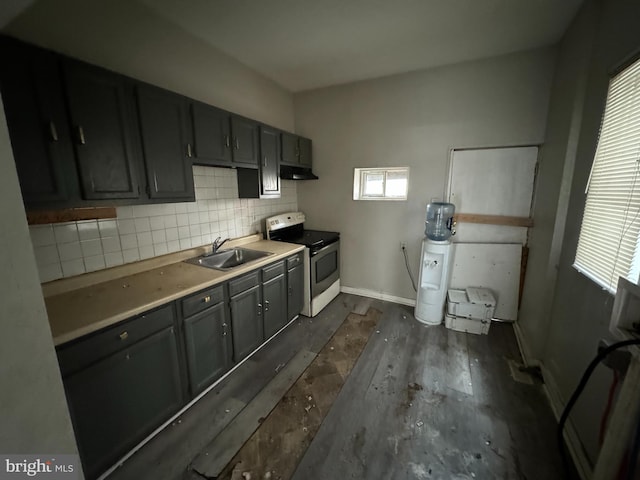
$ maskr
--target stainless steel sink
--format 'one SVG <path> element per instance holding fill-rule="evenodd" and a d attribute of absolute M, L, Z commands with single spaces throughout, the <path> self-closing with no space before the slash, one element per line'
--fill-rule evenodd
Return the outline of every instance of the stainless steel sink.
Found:
<path fill-rule="evenodd" d="M 185 262 L 222 271 L 226 271 L 234 268 L 268 256 L 273 255 L 273 253 L 241 248 L 233 248 L 220 251 L 213 254 L 192 258 L 185 261 Z"/>

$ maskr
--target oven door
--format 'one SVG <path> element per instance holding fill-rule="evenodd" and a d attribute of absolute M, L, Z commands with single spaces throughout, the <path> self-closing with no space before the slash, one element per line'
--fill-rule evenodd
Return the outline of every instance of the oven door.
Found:
<path fill-rule="evenodd" d="M 340 276 L 340 271 L 339 240 L 326 246 L 315 252 L 311 253 L 310 261 L 311 279 L 310 285 L 311 289 L 311 297 L 315 298 L 330 287 Z"/>

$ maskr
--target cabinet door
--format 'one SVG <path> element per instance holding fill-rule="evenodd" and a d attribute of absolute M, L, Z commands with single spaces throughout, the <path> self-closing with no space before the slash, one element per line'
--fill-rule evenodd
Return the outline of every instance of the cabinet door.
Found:
<path fill-rule="evenodd" d="M 86 478 L 95 478 L 137 443 L 180 408 L 182 401 L 177 345 L 173 327 L 169 327 L 64 379 L 65 388 Z"/>
<path fill-rule="evenodd" d="M 232 336 L 234 351 L 234 361 L 238 362 L 244 358 L 261 344 L 264 338 L 262 316 L 263 310 L 260 285 L 257 285 L 231 298 L 230 302 L 232 329 L 233 334 Z"/>
<path fill-rule="evenodd" d="M 293 165 L 298 165 L 298 136 L 289 133 L 283 132 L 281 134 L 281 159 L 282 163 Z"/>
<path fill-rule="evenodd" d="M 288 320 L 290 320 L 300 313 L 304 305 L 304 265 L 302 264 L 288 270 L 287 282 L 288 284 Z"/>
<path fill-rule="evenodd" d="M 300 137 L 298 138 L 299 152 L 299 165 L 306 167 L 312 167 L 312 144 L 310 139 Z"/>
<path fill-rule="evenodd" d="M 261 195 L 266 196 L 280 196 L 280 191 L 279 162 L 280 152 L 279 131 L 266 127 L 261 127 L 260 132 L 260 150 L 261 158 L 260 171 Z"/>
<path fill-rule="evenodd" d="M 64 63 L 65 76 L 70 117 L 82 192 L 85 199 L 114 199 L 139 197 L 138 181 L 136 174 L 138 148 L 132 96 L 130 85 L 124 77 L 89 65 L 69 60 Z"/>
<path fill-rule="evenodd" d="M 191 136 L 188 120 L 188 104 L 185 98 L 157 88 L 141 84 L 137 89 L 137 97 L 144 158 L 146 169 L 149 196 L 153 199 L 194 200 L 194 188 L 192 168 L 192 158 L 193 152 Z"/>
<path fill-rule="evenodd" d="M 58 59 L 55 55 L 26 46 L 5 38 L 0 46 L 5 65 L 0 71 L 0 85 L 6 118 L 24 202 L 27 207 L 47 206 L 54 202 L 63 202 L 68 199 L 69 189 L 65 181 L 65 177 L 73 184 L 77 182 L 72 147 L 70 140 Z"/>
<path fill-rule="evenodd" d="M 231 122 L 233 154 L 233 163 L 239 163 L 258 167 L 258 126 L 254 121 L 236 116 L 232 116 Z"/>
<path fill-rule="evenodd" d="M 230 113 L 224 111 L 202 103 L 197 102 L 193 102 L 191 106 L 194 136 L 194 163 L 202 165 L 223 166 L 231 166 L 232 158 Z"/>
<path fill-rule="evenodd" d="M 221 302 L 216 305 L 193 316 L 184 320 L 184 330 L 191 392 L 194 396 L 223 375 L 228 369 L 231 364 L 231 346 L 225 302 Z"/>
<path fill-rule="evenodd" d="M 264 316 L 264 333 L 265 339 L 270 337 L 286 324 L 287 320 L 287 302 L 286 279 L 284 273 L 274 278 L 263 284 Z"/>

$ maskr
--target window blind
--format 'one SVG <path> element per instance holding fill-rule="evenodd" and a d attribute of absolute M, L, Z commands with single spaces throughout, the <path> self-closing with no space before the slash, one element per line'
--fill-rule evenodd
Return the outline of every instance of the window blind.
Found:
<path fill-rule="evenodd" d="M 586 202 L 576 255 L 574 267 L 611 292 L 615 292 L 619 275 L 637 284 L 640 273 L 640 125 L 640 59 L 614 77 L 610 82 L 598 143 L 587 188 Z"/>

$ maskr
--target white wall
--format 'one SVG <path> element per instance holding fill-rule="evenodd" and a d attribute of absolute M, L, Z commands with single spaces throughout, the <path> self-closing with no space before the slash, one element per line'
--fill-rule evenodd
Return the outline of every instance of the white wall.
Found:
<path fill-rule="evenodd" d="M 580 114 L 580 130 L 576 153 L 573 180 L 571 186 L 562 247 L 559 261 L 556 289 L 551 311 L 548 334 L 542 357 L 542 361 L 565 399 L 569 398 L 588 362 L 595 356 L 598 339 L 609 338 L 608 327 L 614 297 L 571 267 L 574 260 L 585 200 L 584 190 L 589 174 L 597 141 L 599 127 L 605 101 L 610 72 L 622 62 L 640 51 L 640 31 L 637 27 L 637 20 L 640 16 L 640 3 L 621 0 L 603 1 L 588 1 L 583 8 L 583 15 L 587 15 L 586 24 L 572 29 L 564 42 L 577 42 L 584 48 L 589 48 L 589 36 L 595 32 L 593 54 L 585 71 L 578 67 L 575 71 L 578 79 L 583 76 L 586 83 L 586 93 L 583 110 Z M 571 419 L 592 461 L 596 459 L 598 449 L 597 440 L 600 417 L 604 407 L 608 386 L 611 380 L 611 372 L 600 366 L 577 405 Z M 570 149 L 572 136 L 559 129 L 550 133 L 567 136 L 567 144 Z M 573 82 L 569 82 L 564 89 L 565 95 L 573 95 Z M 602 10 L 597 10 L 601 2 Z"/>
<path fill-rule="evenodd" d="M 295 94 L 296 131 L 313 139 L 314 171 L 321 178 L 317 181 L 306 182 L 298 188 L 299 207 L 307 214 L 309 226 L 341 231 L 343 265 L 340 279 L 343 285 L 410 299 L 416 299 L 403 262 L 399 241 L 407 241 L 412 268 L 417 273 L 420 244 L 423 237 L 426 205 L 431 197 L 443 197 L 450 148 L 524 145 L 542 143 L 555 58 L 553 48 L 529 52 Z M 409 199 L 405 202 L 352 201 L 353 167 L 410 166 Z"/>
<path fill-rule="evenodd" d="M 591 58 L 594 38 L 599 9 L 593 1 L 580 11 L 561 43 L 551 96 L 545 142 L 540 155 L 537 182 L 537 190 L 533 212 L 534 224 L 529 236 L 529 255 L 518 325 L 521 330 L 527 360 L 532 363 L 540 362 L 543 355 L 551 320 L 551 309 L 555 291 L 559 259 L 564 235 L 564 230 L 583 112 L 585 98 L 587 74 Z"/>
<path fill-rule="evenodd" d="M 0 101 L 0 216 L 4 224 L 0 231 L 0 269 L 2 276 L 0 291 L 0 323 L 2 330 L 0 337 L 0 429 L 0 452 L 7 454 L 77 454 L 76 446 L 50 332 L 44 303 L 32 250 L 14 162 L 3 109 Z"/>
<path fill-rule="evenodd" d="M 134 1 L 124 0 L 40 0 L 5 28 L 3 32 L 21 39 L 162 87 L 289 131 L 293 130 L 293 103 L 291 94 L 271 81 L 157 15 L 150 9 Z"/>

